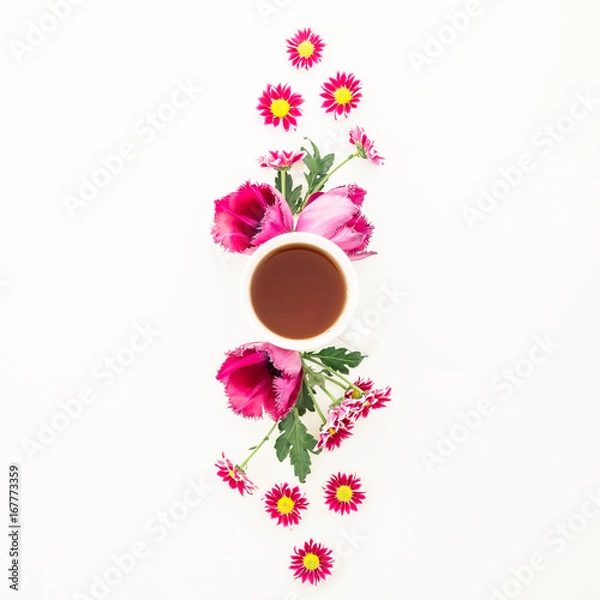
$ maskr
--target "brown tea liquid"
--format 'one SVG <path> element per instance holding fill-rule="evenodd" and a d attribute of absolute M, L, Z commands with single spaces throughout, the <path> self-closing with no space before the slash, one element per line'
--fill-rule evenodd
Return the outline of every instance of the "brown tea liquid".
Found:
<path fill-rule="evenodd" d="M 290 244 L 274 251 L 263 259 L 255 269 L 250 286 L 251 301 L 255 312 L 260 321 L 275 334 L 291 339 L 302 339 L 314 337 L 328 330 L 338 319 L 345 307 L 347 296 L 347 288 L 345 278 L 335 263 L 323 253 L 313 247 L 302 244 Z"/>

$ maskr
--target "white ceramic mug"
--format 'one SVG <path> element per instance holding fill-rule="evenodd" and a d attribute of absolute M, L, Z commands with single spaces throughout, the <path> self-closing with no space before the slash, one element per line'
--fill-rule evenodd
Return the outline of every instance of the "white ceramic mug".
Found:
<path fill-rule="evenodd" d="M 322 236 L 310 233 L 300 232 L 289 232 L 275 237 L 260 246 L 250 257 L 242 277 L 242 300 L 245 310 L 250 321 L 259 335 L 258 341 L 267 341 L 282 348 L 300 351 L 305 351 L 322 347 L 334 340 L 346 329 L 352 316 L 355 312 L 358 299 L 358 284 L 355 269 L 347 255 L 335 244 Z M 346 301 L 344 307 L 336 320 L 328 329 L 317 335 L 309 338 L 294 339 L 283 337 L 266 327 L 258 317 L 253 307 L 251 295 L 251 286 L 254 273 L 265 257 L 287 246 L 294 246 L 299 244 L 310 247 L 323 254 L 336 266 L 344 278 L 346 286 Z"/>

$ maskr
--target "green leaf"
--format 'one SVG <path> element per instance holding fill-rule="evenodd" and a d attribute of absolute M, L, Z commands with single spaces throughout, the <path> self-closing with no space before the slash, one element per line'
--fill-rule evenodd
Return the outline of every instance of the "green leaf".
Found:
<path fill-rule="evenodd" d="M 333 164 L 335 158 L 334 154 L 329 154 L 322 158 L 320 152 L 314 143 L 309 139 L 310 144 L 312 148 L 312 152 L 308 149 L 304 147 L 301 148 L 305 153 L 303 161 L 309 171 L 305 175 L 307 186 L 306 199 L 313 193 L 321 189 L 321 183 L 326 177 Z"/>
<path fill-rule="evenodd" d="M 315 411 L 314 403 L 310 394 L 308 388 L 306 381 L 303 381 L 298 398 L 296 402 L 295 406 L 298 412 L 299 416 L 303 416 L 307 410 L 313 412 Z"/>
<path fill-rule="evenodd" d="M 299 210 L 302 203 L 302 185 L 296 186 L 294 189 L 294 183 L 291 174 L 286 169 L 278 169 L 275 179 L 275 188 L 284 195 L 284 197 L 293 214 L 296 214 Z M 285 194 L 283 194 L 283 188 L 284 178 L 285 176 Z"/>
<path fill-rule="evenodd" d="M 292 210 L 293 214 L 296 214 L 299 210 L 302 203 L 302 185 L 299 185 L 291 191 L 288 195 L 288 203 Z"/>
<path fill-rule="evenodd" d="M 349 373 L 348 367 L 353 368 L 357 367 L 366 356 L 357 351 L 350 351 L 344 348 L 329 347 L 311 355 L 321 360 L 324 365 L 340 373 L 345 374 Z"/>
<path fill-rule="evenodd" d="M 324 386 L 326 383 L 323 374 L 326 371 L 318 372 L 312 369 L 305 366 L 305 374 L 306 380 L 312 388 L 319 386 Z"/>
<path fill-rule="evenodd" d="M 296 409 L 293 409 L 284 419 L 279 422 L 278 427 L 281 432 L 275 443 L 276 454 L 279 461 L 281 462 L 289 456 L 290 462 L 294 469 L 294 473 L 301 483 L 305 483 L 307 475 L 311 472 L 311 459 L 310 454 L 319 454 L 314 449 L 318 441 L 308 431 L 306 427 L 302 422 Z"/>

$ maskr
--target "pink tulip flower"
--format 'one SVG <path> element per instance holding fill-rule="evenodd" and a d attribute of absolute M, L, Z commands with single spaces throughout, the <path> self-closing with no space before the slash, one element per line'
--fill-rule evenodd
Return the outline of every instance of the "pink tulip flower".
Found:
<path fill-rule="evenodd" d="M 366 250 L 374 227 L 369 223 L 360 210 L 366 194 L 365 190 L 355 185 L 337 187 L 324 193 L 320 192 L 313 194 L 300 214 L 297 223 L 296 230 L 322 235 L 338 245 L 348 255 L 351 260 L 358 260 L 376 253 Z"/>
<path fill-rule="evenodd" d="M 229 398 L 229 407 L 237 414 L 250 418 L 261 418 L 265 411 L 273 420 L 278 421 L 289 412 L 297 400 L 302 382 L 302 367 L 299 352 L 282 349 L 269 343 L 244 344 L 230 352 L 217 373 L 217 379 L 224 384 L 226 393 Z"/>
<path fill-rule="evenodd" d="M 290 208 L 279 191 L 269 184 L 253 184 L 247 181 L 234 192 L 220 199 L 215 201 L 215 214 L 212 234 L 215 242 L 232 252 L 250 254 L 261 244 L 276 236 L 293 230 L 293 216 Z"/>

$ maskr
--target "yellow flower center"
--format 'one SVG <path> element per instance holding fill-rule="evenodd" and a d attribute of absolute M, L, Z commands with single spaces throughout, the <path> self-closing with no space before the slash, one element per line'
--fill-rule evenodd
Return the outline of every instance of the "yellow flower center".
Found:
<path fill-rule="evenodd" d="M 361 393 L 357 390 L 353 390 L 352 395 L 353 398 L 356 399 L 360 397 L 361 395 Z"/>
<path fill-rule="evenodd" d="M 290 105 L 288 101 L 284 99 L 275 99 L 271 104 L 271 111 L 274 116 L 278 118 L 282 118 L 286 117 L 289 113 L 290 109 Z"/>
<path fill-rule="evenodd" d="M 331 436 L 333 436 L 335 434 L 335 430 L 333 428 L 329 428 L 329 430 L 328 430 Z"/>
<path fill-rule="evenodd" d="M 312 56 L 314 52 L 315 48 L 313 44 L 310 41 L 306 40 L 302 42 L 296 47 L 298 52 L 301 57 L 308 58 Z"/>
<path fill-rule="evenodd" d="M 235 472 L 233 470 L 229 470 L 228 473 L 231 478 L 235 480 L 236 476 L 235 478 Z"/>
<path fill-rule="evenodd" d="M 320 559 L 316 554 L 312 553 L 307 553 L 303 559 L 303 564 L 306 569 L 312 571 L 317 569 L 320 565 Z"/>
<path fill-rule="evenodd" d="M 342 502 L 347 502 L 351 500 L 353 496 L 353 492 L 350 486 L 342 485 L 337 489 L 336 494 L 337 499 Z"/>
<path fill-rule="evenodd" d="M 339 88 L 335 92 L 335 98 L 336 102 L 342 105 L 348 104 L 352 99 L 352 92 L 346 87 L 344 86 Z"/>
<path fill-rule="evenodd" d="M 282 496 L 277 502 L 277 509 L 281 514 L 286 515 L 290 513 L 294 510 L 295 504 L 293 500 L 286 496 Z"/>

